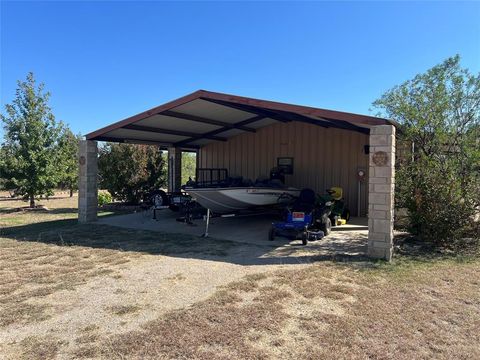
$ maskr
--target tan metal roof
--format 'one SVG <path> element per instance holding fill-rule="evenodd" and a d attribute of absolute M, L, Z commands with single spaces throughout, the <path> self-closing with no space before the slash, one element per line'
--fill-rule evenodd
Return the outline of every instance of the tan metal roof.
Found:
<path fill-rule="evenodd" d="M 163 146 L 176 146 L 188 149 L 197 148 L 214 141 L 225 141 L 229 138 L 245 132 L 253 132 L 262 127 L 278 122 L 300 121 L 328 128 L 339 128 L 347 130 L 368 133 L 370 126 L 386 124 L 396 125 L 393 121 L 376 117 L 296 105 L 200 90 L 193 93 L 164 104 L 92 132 L 86 135 L 87 140 L 156 144 Z"/>

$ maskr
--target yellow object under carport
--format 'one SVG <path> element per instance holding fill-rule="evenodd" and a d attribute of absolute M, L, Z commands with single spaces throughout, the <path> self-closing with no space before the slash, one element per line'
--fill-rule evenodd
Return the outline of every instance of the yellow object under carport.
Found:
<path fill-rule="evenodd" d="M 341 200 L 343 196 L 343 189 L 340 187 L 331 187 L 330 190 L 332 192 L 331 195 L 334 200 Z"/>
<path fill-rule="evenodd" d="M 342 225 L 344 225 L 348 222 L 344 219 L 338 218 L 337 221 L 337 226 Z"/>

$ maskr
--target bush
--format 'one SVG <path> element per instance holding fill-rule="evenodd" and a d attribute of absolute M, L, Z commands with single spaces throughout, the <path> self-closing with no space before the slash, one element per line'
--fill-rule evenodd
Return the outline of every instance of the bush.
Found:
<path fill-rule="evenodd" d="M 109 143 L 100 149 L 98 165 L 99 169 L 99 182 L 100 188 L 105 189 L 116 199 L 131 204 L 138 204 L 145 195 L 164 186 L 166 182 L 165 163 L 161 155 L 162 153 L 158 147 L 145 145 L 121 144 L 115 144 Z"/>
<path fill-rule="evenodd" d="M 480 74 L 475 76 L 460 67 L 460 58 L 456 56 L 385 93 L 374 105 L 384 110 L 381 115 L 397 120 L 401 125 L 397 149 L 403 145 L 412 150 L 405 153 L 397 152 L 396 206 L 407 208 L 409 215 L 409 230 L 420 239 L 443 246 L 452 247 L 469 243 L 472 238 L 479 239 L 478 226 L 473 220 L 478 213 L 480 204 Z"/>
<path fill-rule="evenodd" d="M 107 192 L 99 192 L 98 195 L 98 206 L 101 206 L 112 203 L 113 199 L 111 194 Z"/>

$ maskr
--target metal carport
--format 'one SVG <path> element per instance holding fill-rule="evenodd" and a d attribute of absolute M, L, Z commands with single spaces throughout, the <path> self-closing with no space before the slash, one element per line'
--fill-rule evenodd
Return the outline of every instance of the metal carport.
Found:
<path fill-rule="evenodd" d="M 362 115 L 283 103 L 200 90 L 87 134 L 80 147 L 79 222 L 96 220 L 97 202 L 97 163 L 97 141 L 105 141 L 156 145 L 169 150 L 169 190 L 180 189 L 181 150 L 198 151 L 198 161 L 203 166 L 230 168 L 231 173 L 247 176 L 256 177 L 272 165 L 279 156 L 295 155 L 295 164 L 299 171 L 286 179 L 293 186 L 310 186 L 321 192 L 327 186 L 338 184 L 346 188 L 350 202 L 364 200 L 364 207 L 360 210 L 369 215 L 369 254 L 374 257 L 390 259 L 392 251 L 395 138 L 395 124 L 391 120 Z M 364 196 L 355 194 L 357 171 L 360 167 L 367 173 L 368 185 L 363 188 Z"/>

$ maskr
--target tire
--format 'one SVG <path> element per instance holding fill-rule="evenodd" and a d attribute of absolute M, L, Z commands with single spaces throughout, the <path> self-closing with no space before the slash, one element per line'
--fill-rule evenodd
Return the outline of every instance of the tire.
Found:
<path fill-rule="evenodd" d="M 271 227 L 269 231 L 268 239 L 271 241 L 273 241 L 275 238 L 275 228 L 273 227 Z"/>
<path fill-rule="evenodd" d="M 321 229 L 324 232 L 324 236 L 326 236 L 330 234 L 331 233 L 332 225 L 331 219 L 328 216 L 323 224 L 322 222 Z"/>
<path fill-rule="evenodd" d="M 303 245 L 307 245 L 308 241 L 307 236 L 308 236 L 306 232 L 303 232 L 302 235 L 302 243 Z"/>
<path fill-rule="evenodd" d="M 153 192 L 152 192 L 150 197 L 150 201 L 154 207 L 162 206 L 168 206 L 169 204 L 169 199 L 166 193 L 162 190 L 157 190 Z"/>
<path fill-rule="evenodd" d="M 334 227 L 338 226 L 337 225 L 337 222 L 338 216 L 334 215 L 332 216 L 329 217 L 329 218 L 331 222 L 331 226 Z"/>
<path fill-rule="evenodd" d="M 350 212 L 346 207 L 342 213 L 342 219 L 346 219 L 347 224 L 350 219 Z"/>

